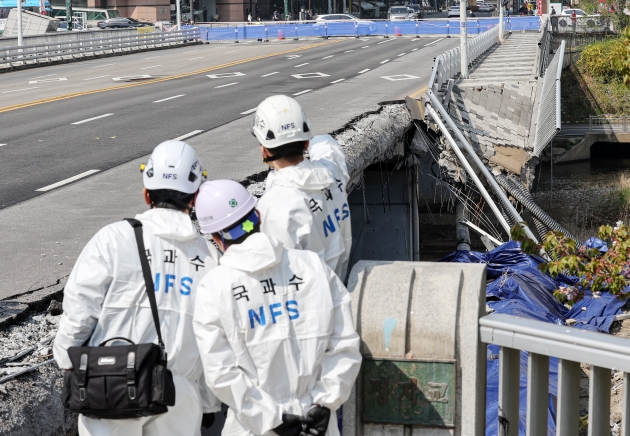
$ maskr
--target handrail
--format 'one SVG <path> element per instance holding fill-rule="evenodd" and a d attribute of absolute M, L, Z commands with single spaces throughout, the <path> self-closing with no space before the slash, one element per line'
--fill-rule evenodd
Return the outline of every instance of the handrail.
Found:
<path fill-rule="evenodd" d="M 524 223 L 524 221 L 507 197 L 496 181 L 494 177 L 479 158 L 474 150 L 439 101 L 433 92 L 429 89 L 426 93 L 433 108 L 435 108 L 446 122 L 448 126 L 455 134 L 458 140 L 477 167 L 484 176 L 496 195 L 500 200 L 503 206 L 517 223 Z M 525 224 L 524 229 L 528 237 L 536 242 L 539 240 L 530 229 Z M 490 204 L 497 218 L 502 222 L 501 216 L 496 205 Z M 445 127 L 440 129 L 447 137 L 451 135 Z M 429 111 L 436 123 L 438 118 L 437 113 Z M 474 172 L 462 161 L 472 178 Z"/>

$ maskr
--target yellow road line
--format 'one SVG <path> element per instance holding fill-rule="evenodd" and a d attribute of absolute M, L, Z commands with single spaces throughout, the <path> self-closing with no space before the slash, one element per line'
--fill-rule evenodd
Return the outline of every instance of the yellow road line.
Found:
<path fill-rule="evenodd" d="M 80 92 L 47 98 L 0 108 L 0 113 L 29 107 L 46 103 L 54 102 L 77 97 L 109 91 L 117 90 L 163 82 L 205 73 L 219 69 L 225 68 L 250 62 L 271 57 L 309 49 L 337 43 L 343 40 L 334 40 L 323 43 L 314 44 L 307 46 L 274 53 L 244 59 L 215 66 L 186 73 L 134 83 L 117 86 L 112 87 Z"/>
<path fill-rule="evenodd" d="M 428 86 L 426 86 L 422 88 L 410 95 L 410 96 L 408 97 L 415 98 L 428 89 Z"/>

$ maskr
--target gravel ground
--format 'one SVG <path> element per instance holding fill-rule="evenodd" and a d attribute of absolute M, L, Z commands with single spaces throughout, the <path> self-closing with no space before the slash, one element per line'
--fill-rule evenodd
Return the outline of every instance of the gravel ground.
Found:
<path fill-rule="evenodd" d="M 15 436 L 34 436 L 63 435 L 76 428 L 76 415 L 65 412 L 61 401 L 62 375 L 56 364 L 52 362 L 32 371 L 0 384 L 0 434 Z M 23 321 L 0 332 L 0 360 L 14 355 L 45 339 L 55 335 L 59 318 L 45 311 L 31 314 Z M 9 363 L 0 364 L 0 378 L 4 377 L 25 368 L 52 358 L 52 342 L 38 348 L 20 359 Z"/>

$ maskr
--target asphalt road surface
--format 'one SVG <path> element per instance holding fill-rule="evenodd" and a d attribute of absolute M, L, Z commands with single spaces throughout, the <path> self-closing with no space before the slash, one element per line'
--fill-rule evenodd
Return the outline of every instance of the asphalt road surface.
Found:
<path fill-rule="evenodd" d="M 422 50 L 435 44 L 444 38 L 391 38 L 366 37 L 361 39 L 319 40 L 293 42 L 288 44 L 244 45 L 231 44 L 207 45 L 144 53 L 3 74 L 0 90 L 0 208 L 5 208 L 46 192 L 70 181 L 103 171 L 147 154 L 161 141 L 178 138 L 189 138 L 251 114 L 258 103 L 270 95 L 281 93 L 298 96 L 323 88 L 330 88 L 334 100 L 334 88 L 344 81 L 413 55 L 426 66 L 433 63 L 433 57 L 421 57 Z M 406 80 L 407 76 L 391 77 L 373 80 L 373 87 L 389 87 L 394 80 Z M 138 81 L 124 78 L 138 75 L 150 76 Z M 408 68 L 400 74 L 412 75 Z M 53 101 L 40 102 L 43 97 Z"/>

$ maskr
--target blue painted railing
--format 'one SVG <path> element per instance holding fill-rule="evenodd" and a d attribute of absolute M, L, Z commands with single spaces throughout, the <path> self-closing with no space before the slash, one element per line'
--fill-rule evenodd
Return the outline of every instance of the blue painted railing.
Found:
<path fill-rule="evenodd" d="M 253 39 L 288 39 L 322 37 L 351 36 L 387 36 L 458 35 L 460 31 L 460 20 L 428 20 L 426 21 L 410 21 L 322 22 L 311 22 L 293 23 L 273 22 L 249 25 L 240 23 L 236 24 L 224 23 L 209 25 L 199 25 L 202 40 L 209 41 L 231 41 Z M 505 27 L 506 31 L 539 30 L 540 26 L 540 17 L 505 17 Z M 478 19 L 469 19 L 467 23 L 468 34 L 475 35 L 485 32 L 498 25 L 499 18 L 482 18 Z"/>

